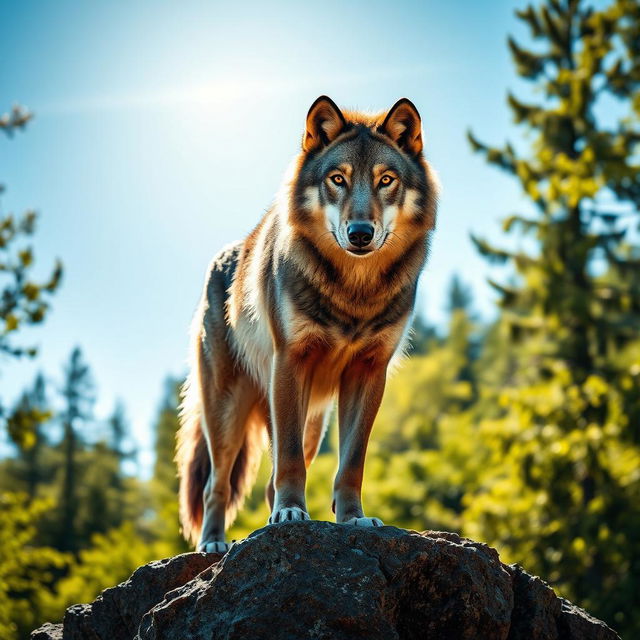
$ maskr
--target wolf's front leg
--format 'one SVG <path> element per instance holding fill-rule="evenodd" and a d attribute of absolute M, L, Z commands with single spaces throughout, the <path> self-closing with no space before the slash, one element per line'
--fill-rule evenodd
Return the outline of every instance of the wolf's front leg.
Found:
<path fill-rule="evenodd" d="M 365 458 L 369 437 L 373 423 L 381 402 L 385 386 L 387 361 L 378 363 L 354 361 L 343 373 L 339 394 L 339 437 L 340 443 L 339 466 L 334 485 L 334 499 L 333 506 L 337 523 L 347 523 L 362 526 L 382 526 L 382 521 L 377 518 L 369 518 L 364 516 L 361 500 L 361 490 Z"/>
<path fill-rule="evenodd" d="M 273 432 L 273 459 L 274 470 L 273 477 L 275 494 L 273 500 L 272 512 L 269 520 L 270 524 L 288 521 L 311 519 L 306 510 L 305 490 L 306 474 L 303 446 L 303 428 L 308 405 L 310 386 L 307 377 L 296 370 L 290 354 L 285 352 L 274 354 L 270 398 Z"/>

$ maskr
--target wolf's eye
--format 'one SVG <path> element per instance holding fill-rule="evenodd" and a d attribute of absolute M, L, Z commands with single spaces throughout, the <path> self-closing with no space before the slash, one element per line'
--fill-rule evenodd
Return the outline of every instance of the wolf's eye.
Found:
<path fill-rule="evenodd" d="M 345 180 L 343 176 L 339 174 L 335 174 L 331 176 L 330 177 L 331 181 L 335 184 L 339 186 L 343 186 L 345 182 Z"/>
<path fill-rule="evenodd" d="M 386 187 L 392 184 L 395 180 L 392 176 L 388 175 L 384 175 L 380 180 L 380 183 L 379 183 L 381 187 Z"/>

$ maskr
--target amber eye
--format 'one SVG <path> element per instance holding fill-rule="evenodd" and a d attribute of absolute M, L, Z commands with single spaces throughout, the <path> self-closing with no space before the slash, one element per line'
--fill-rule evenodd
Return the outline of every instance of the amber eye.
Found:
<path fill-rule="evenodd" d="M 331 176 L 330 177 L 330 178 L 334 184 L 338 185 L 339 186 L 343 186 L 345 182 L 345 180 L 343 176 L 339 174 L 335 174 Z"/>
<path fill-rule="evenodd" d="M 385 187 L 386 187 L 392 184 L 395 179 L 392 176 L 388 175 L 384 175 L 380 180 L 380 186 Z"/>

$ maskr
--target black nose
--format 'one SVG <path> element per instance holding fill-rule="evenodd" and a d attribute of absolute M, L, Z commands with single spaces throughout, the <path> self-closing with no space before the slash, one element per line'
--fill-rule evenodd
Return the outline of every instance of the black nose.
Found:
<path fill-rule="evenodd" d="M 364 222 L 353 222 L 348 225 L 347 230 L 348 238 L 351 244 L 358 247 L 364 247 L 370 244 L 373 238 L 374 228 L 370 223 Z"/>

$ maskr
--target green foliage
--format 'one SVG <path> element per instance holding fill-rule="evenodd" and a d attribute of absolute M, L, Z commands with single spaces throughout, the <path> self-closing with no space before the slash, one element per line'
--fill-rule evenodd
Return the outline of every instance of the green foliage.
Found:
<path fill-rule="evenodd" d="M 37 425 L 35 442 L 30 448 L 17 448 L 16 455 L 0 462 L 0 487 L 22 492 L 20 498 L 8 493 L 7 533 L 24 552 L 16 556 L 18 564 L 0 559 L 0 563 L 11 577 L 7 585 L 18 584 L 24 574 L 34 581 L 28 593 L 9 587 L 0 598 L 0 616 L 7 629 L 7 637 L 27 637 L 29 631 L 47 619 L 59 620 L 68 604 L 93 599 L 102 589 L 124 579 L 141 563 L 185 550 L 184 543 L 177 543 L 177 524 L 172 538 L 164 537 L 162 515 L 167 508 L 176 509 L 176 491 L 165 496 L 165 504 L 156 504 L 146 483 L 125 473 L 123 463 L 132 457 L 128 424 L 123 406 L 119 403 L 105 424 L 96 422 L 93 417 L 94 385 L 90 371 L 79 350 L 74 350 L 64 373 L 64 384 L 56 385 L 64 401 L 64 410 Z M 51 413 L 45 378 L 39 374 L 32 388 L 24 392 L 21 403 Z M 35 559 L 33 572 L 29 567 L 27 550 Z M 7 553 L 15 554 L 13 546 L 6 544 Z M 0 637 L 4 637 L 5 628 L 0 627 Z M 20 536 L 15 536 L 16 527 L 21 530 Z M 70 436 L 74 446 L 68 447 Z M 60 550 L 75 551 L 61 554 Z M 67 495 L 73 496 L 67 504 Z"/>
<path fill-rule="evenodd" d="M 475 489 L 464 492 L 462 522 L 464 532 L 496 546 L 508 561 L 518 561 L 550 581 L 560 592 L 627 633 L 639 634 L 640 618 L 632 607 L 636 596 L 632 578 L 640 573 L 640 454 L 638 398 L 640 394 L 640 288 L 640 263 L 627 217 L 636 217 L 640 201 L 639 124 L 640 70 L 640 4 L 618 0 L 597 11 L 578 0 L 546 2 L 517 13 L 540 44 L 532 51 L 510 39 L 509 44 L 518 74 L 536 84 L 546 101 L 530 105 L 508 95 L 515 122 L 527 128 L 532 143 L 529 157 L 518 156 L 511 145 L 493 149 L 470 135 L 472 148 L 519 181 L 538 216 L 513 215 L 505 220 L 504 231 L 533 233 L 540 250 L 535 254 L 507 251 L 475 238 L 477 249 L 490 259 L 511 265 L 518 277 L 507 286 L 491 281 L 500 298 L 501 316 L 484 348 L 501 357 L 498 370 L 478 369 L 480 402 L 476 408 L 478 452 L 482 460 Z M 605 94 L 614 95 L 627 110 L 626 118 L 598 120 L 596 107 Z M 611 194 L 618 200 L 611 208 Z"/>
<path fill-rule="evenodd" d="M 37 446 L 39 434 L 40 425 L 51 417 L 51 413 L 30 405 L 28 397 L 23 396 L 16 408 L 7 419 L 7 428 L 9 436 L 14 443 L 23 451 L 28 451 Z"/>
<path fill-rule="evenodd" d="M 95 398 L 93 394 L 94 384 L 89 367 L 84 361 L 80 348 L 76 347 L 72 352 L 68 363 L 65 367 L 62 393 L 65 403 L 65 407 L 60 416 L 64 435 L 61 443 L 64 457 L 59 501 L 62 515 L 57 536 L 57 547 L 63 550 L 77 551 L 79 547 L 80 524 L 78 520 L 78 489 L 84 485 L 77 480 L 78 468 L 78 457 L 81 444 L 78 432 L 79 424 L 88 421 L 92 418 L 92 409 Z M 89 506 L 95 507 L 95 495 Z M 99 516 L 101 504 L 95 513 Z"/>
<path fill-rule="evenodd" d="M 37 215 L 34 211 L 28 211 L 21 216 L 0 212 L 0 355 L 15 357 L 27 356 L 32 357 L 36 354 L 36 348 L 16 345 L 15 335 L 21 327 L 42 323 L 49 309 L 49 300 L 60 284 L 62 276 L 62 263 L 57 261 L 50 276 L 41 283 L 32 278 L 35 257 L 30 243 L 35 232 Z M 28 448 L 34 444 L 37 425 L 48 416 L 35 409 L 19 405 L 10 413 L 0 400 L 0 420 L 5 421 L 10 438 L 22 448 Z M 33 114 L 16 105 L 11 112 L 0 116 L 0 129 L 10 136 L 18 129 L 23 129 Z M 0 195 L 5 190 L 0 183 Z"/>
<path fill-rule="evenodd" d="M 67 565 L 69 557 L 49 547 L 34 546 L 36 531 L 35 525 L 43 511 L 52 506 L 45 501 L 29 502 L 26 494 L 0 493 L 0 637 L 9 640 L 20 637 L 25 637 L 42 619 L 41 597 L 49 591 L 55 582 L 56 573 Z"/>
<path fill-rule="evenodd" d="M 454 274 L 451 281 L 448 293 L 447 310 L 450 314 L 459 310 L 464 311 L 469 311 L 472 301 L 472 294 L 470 288 L 463 283 L 458 274 Z"/>
<path fill-rule="evenodd" d="M 500 420 L 480 421 L 478 438 L 484 443 L 484 467 L 478 491 L 465 494 L 465 534 L 491 542 L 500 549 L 506 560 L 523 562 L 550 581 L 561 593 L 613 623 L 635 625 L 632 610 L 626 606 L 633 597 L 632 577 L 638 570 L 638 532 L 640 528 L 640 485 L 638 474 L 640 467 L 640 448 L 629 444 L 624 432 L 627 423 L 623 395 L 615 385 L 593 374 L 578 386 L 566 366 L 559 365 L 548 379 L 528 386 L 505 390 L 499 400 L 505 411 Z M 593 410 L 599 414 L 600 420 L 586 418 Z"/>
<path fill-rule="evenodd" d="M 71 563 L 67 575 L 57 582 L 55 590 L 41 592 L 40 597 L 40 606 L 43 614 L 42 619 L 57 620 L 68 606 L 82 602 L 90 602 L 106 587 L 115 585 L 126 579 L 141 565 L 156 559 L 173 555 L 176 551 L 169 545 L 152 541 L 146 538 L 141 531 L 137 530 L 134 523 L 130 521 L 104 534 L 95 534 L 91 541 L 91 546 L 79 553 L 78 558 Z"/>
<path fill-rule="evenodd" d="M 154 538 L 167 544 L 174 554 L 189 550 L 187 545 L 180 532 L 177 495 L 178 491 L 178 482 L 176 466 L 174 461 L 175 451 L 175 437 L 179 426 L 178 413 L 180 381 L 169 377 L 165 382 L 165 387 L 154 429 L 155 435 L 155 460 L 153 474 L 149 484 L 150 501 L 153 515 L 149 519 L 147 526 L 150 533 Z"/>
<path fill-rule="evenodd" d="M 44 282 L 39 283 L 30 278 L 30 273 L 34 264 L 34 257 L 32 247 L 22 244 L 35 234 L 37 216 L 34 211 L 29 211 L 17 219 L 10 214 L 0 219 L 0 271 L 3 277 L 3 284 L 0 299 L 0 352 L 13 356 L 34 355 L 35 349 L 15 346 L 11 339 L 22 325 L 42 323 L 49 307 L 47 299 L 58 287 L 62 274 L 61 263 L 57 263 L 50 277 Z"/>

